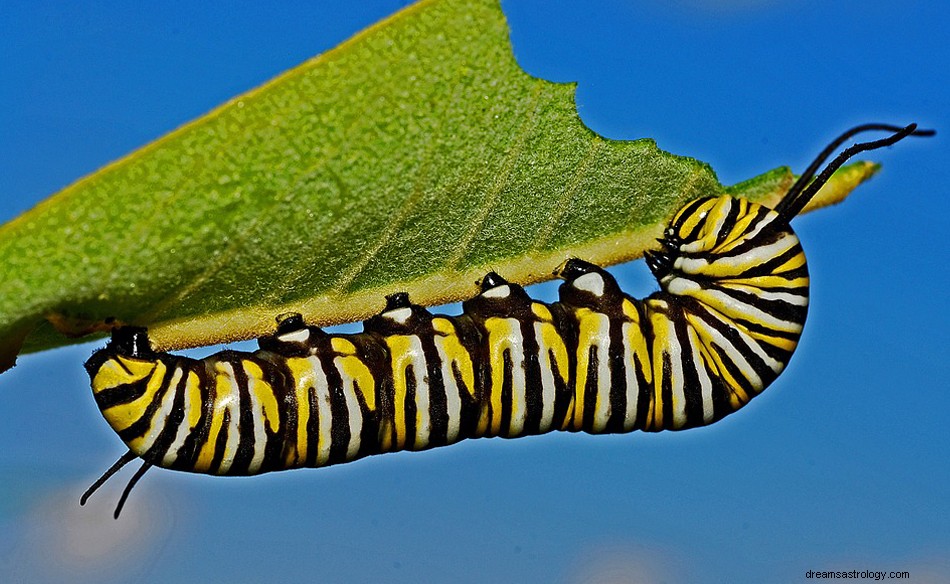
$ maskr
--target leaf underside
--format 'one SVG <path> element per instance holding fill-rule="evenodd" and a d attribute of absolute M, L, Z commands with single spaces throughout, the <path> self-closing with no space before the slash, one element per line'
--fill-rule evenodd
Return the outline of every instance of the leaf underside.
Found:
<path fill-rule="evenodd" d="M 324 325 L 363 319 L 381 310 L 385 294 L 405 290 L 419 305 L 439 304 L 475 295 L 477 279 L 490 269 L 522 285 L 550 279 L 553 268 L 572 255 L 606 266 L 636 258 L 653 246 L 667 219 L 687 200 L 726 193 L 767 204 L 775 204 L 795 178 L 786 167 L 730 187 L 723 187 L 707 164 L 661 151 L 652 140 L 614 141 L 597 136 L 577 118 L 573 84 L 556 84 L 528 76 L 514 61 L 505 18 L 496 0 L 427 0 L 411 6 L 349 40 L 64 189 L 0 229 L 0 361 L 10 367 L 18 350 L 35 351 L 73 342 L 68 338 L 106 330 L 116 322 L 148 326 L 157 348 L 172 349 L 252 338 L 273 331 L 275 314 L 299 311 L 308 322 Z M 871 163 L 855 163 L 838 172 L 810 207 L 838 202 L 877 169 Z"/>

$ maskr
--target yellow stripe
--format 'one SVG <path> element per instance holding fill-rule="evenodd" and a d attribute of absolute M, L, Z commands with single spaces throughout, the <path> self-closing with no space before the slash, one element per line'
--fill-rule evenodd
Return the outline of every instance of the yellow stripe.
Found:
<path fill-rule="evenodd" d="M 201 385 L 199 376 L 193 371 L 189 371 L 184 389 L 189 404 L 188 407 L 189 416 L 187 421 L 190 429 L 194 430 L 199 424 L 202 411 L 202 406 Z"/>
<path fill-rule="evenodd" d="M 154 399 L 157 393 L 162 387 L 167 368 L 161 361 L 147 363 L 152 372 L 144 392 L 140 397 L 126 404 L 119 404 L 102 411 L 103 415 L 112 428 L 117 432 L 124 430 L 141 418 Z M 136 368 L 136 376 L 143 368 Z"/>
<path fill-rule="evenodd" d="M 773 273 L 779 274 L 785 272 L 792 271 L 800 268 L 806 264 L 806 259 L 804 253 L 798 253 L 784 263 L 775 269 Z"/>
<path fill-rule="evenodd" d="M 331 348 L 336 352 L 343 355 L 356 355 L 356 349 L 352 342 L 344 338 L 335 336 L 331 338 Z"/>
<path fill-rule="evenodd" d="M 631 324 L 629 328 L 626 343 L 630 347 L 636 361 L 640 363 L 640 368 L 644 375 L 647 382 L 652 382 L 652 367 L 650 361 L 650 353 L 646 338 L 643 334 L 639 314 L 632 302 L 624 298 L 622 306 L 623 314 Z M 626 365 L 633 368 L 635 364 L 631 362 Z M 628 392 L 632 389 L 628 387 Z"/>
<path fill-rule="evenodd" d="M 435 331 L 443 336 L 441 340 L 442 347 L 448 360 L 444 365 L 445 374 L 452 374 L 453 370 L 452 364 L 455 364 L 461 376 L 465 389 L 472 398 L 476 398 L 475 391 L 474 369 L 471 356 L 462 344 L 455 328 L 448 319 L 435 317 L 431 322 Z"/>
<path fill-rule="evenodd" d="M 342 356 L 335 359 L 334 362 L 343 376 L 347 376 L 354 380 L 364 399 L 364 402 L 370 411 L 376 411 L 376 387 L 375 380 L 369 368 L 365 365 L 361 359 L 355 356 Z"/>
<path fill-rule="evenodd" d="M 234 380 L 226 370 L 222 369 L 223 365 L 221 362 L 214 362 L 215 374 L 212 382 L 214 391 L 214 406 L 212 410 L 212 418 L 210 422 L 208 437 L 202 446 L 194 468 L 199 472 L 211 472 L 211 464 L 213 460 L 216 443 L 224 422 L 224 413 L 230 408 L 231 402 L 238 399 L 236 392 L 232 392 L 234 385 Z M 228 458 L 227 448 L 222 462 Z"/>
<path fill-rule="evenodd" d="M 265 381 L 263 371 L 257 363 L 247 360 L 242 360 L 242 364 L 249 380 L 249 391 L 252 401 L 259 406 L 265 422 L 271 432 L 277 432 L 279 425 L 279 410 L 273 387 Z M 253 415 L 258 415 L 256 410 Z"/>
<path fill-rule="evenodd" d="M 369 369 L 358 355 L 355 345 L 349 340 L 339 337 L 331 337 L 331 348 L 340 356 L 333 361 L 342 374 L 348 376 L 356 382 L 364 398 L 365 403 L 370 411 L 376 411 L 376 398 L 375 379 Z"/>
<path fill-rule="evenodd" d="M 709 200 L 698 207 L 686 220 L 682 225 L 677 235 L 681 238 L 685 238 L 698 224 L 703 218 L 705 213 L 716 204 L 716 200 Z M 680 221 L 685 210 L 685 208 L 675 215 L 671 223 L 676 223 Z"/>
<path fill-rule="evenodd" d="M 394 395 L 393 429 L 395 433 L 394 449 L 402 449 L 405 444 L 407 431 L 405 413 L 406 398 L 408 389 L 406 379 L 406 367 L 414 362 L 410 352 L 410 337 L 405 335 L 395 335 L 386 338 L 386 342 L 390 350 L 392 358 L 392 364 Z"/>
<path fill-rule="evenodd" d="M 600 363 L 609 363 L 609 354 L 604 349 L 604 338 L 609 339 L 610 325 L 609 317 L 602 313 L 585 308 L 581 308 L 574 311 L 579 327 L 578 333 L 577 366 L 575 389 L 575 402 L 573 416 L 573 429 L 582 430 L 585 411 L 586 389 L 590 366 L 589 356 L 591 347 L 596 347 Z M 601 389 L 605 386 L 609 387 L 609 379 L 599 379 L 601 372 L 596 372 L 597 377 L 595 403 L 595 412 L 602 411 L 604 407 L 604 400 L 609 398 L 609 388 L 606 396 Z"/>
<path fill-rule="evenodd" d="M 715 252 L 720 253 L 728 253 L 746 241 L 748 233 L 752 224 L 757 218 L 757 214 L 751 213 L 738 218 L 735 224 L 721 244 L 715 248 Z"/>
<path fill-rule="evenodd" d="M 664 367 L 663 356 L 667 354 L 665 350 L 673 342 L 678 342 L 673 333 L 670 318 L 665 312 L 651 311 L 650 316 L 654 337 L 653 342 L 653 359 L 652 366 L 654 379 L 653 380 L 652 402 L 649 417 L 645 428 L 658 430 L 664 427 L 663 409 L 664 405 L 662 391 L 664 380 L 668 374 Z"/>
<path fill-rule="evenodd" d="M 549 309 L 541 303 L 532 303 L 532 311 L 538 318 L 541 323 L 540 332 L 541 330 L 540 339 L 541 350 L 553 353 L 553 363 L 557 364 L 558 371 L 564 383 L 569 382 L 569 357 L 567 349 L 563 339 L 557 330 L 553 323 L 553 317 Z"/>
<path fill-rule="evenodd" d="M 761 289 L 778 291 L 799 288 L 807 287 L 809 283 L 808 277 L 791 278 L 791 279 L 777 275 L 748 278 L 730 278 L 726 281 L 731 285 L 744 285 Z"/>
<path fill-rule="evenodd" d="M 116 355 L 104 362 L 97 372 L 91 384 L 94 393 L 98 393 L 103 390 L 126 384 L 134 383 L 143 379 L 151 374 L 158 362 L 150 361 Z"/>
<path fill-rule="evenodd" d="M 296 440 L 293 448 L 288 448 L 285 457 L 287 466 L 294 467 L 301 465 L 306 461 L 309 443 L 307 427 L 311 413 L 310 406 L 310 395 L 316 383 L 312 363 L 308 358 L 291 357 L 287 359 L 286 365 L 291 372 L 294 382 L 295 397 L 297 405 L 297 427 Z"/>
<path fill-rule="evenodd" d="M 513 318 L 493 317 L 485 320 L 485 327 L 488 333 L 490 379 L 489 400 L 482 402 L 482 410 L 478 428 L 479 434 L 483 435 L 490 425 L 492 435 L 499 435 L 501 431 L 502 411 L 503 407 L 502 394 L 505 373 L 504 354 L 508 352 L 513 364 L 516 360 L 514 351 L 522 351 L 521 346 L 515 347 L 512 343 L 512 338 L 521 338 L 520 331 L 521 323 Z M 514 375 L 512 371 L 512 389 L 513 393 L 517 391 L 514 380 Z"/>
<path fill-rule="evenodd" d="M 749 401 L 749 397 L 736 379 L 729 371 L 726 367 L 724 361 L 719 353 L 711 348 L 714 341 L 707 329 L 710 326 L 703 320 L 694 316 L 688 315 L 687 317 L 690 324 L 695 330 L 701 340 L 704 347 L 710 347 L 707 353 L 719 374 L 719 378 L 725 383 L 730 392 L 729 397 L 730 404 L 733 410 L 739 409 Z"/>

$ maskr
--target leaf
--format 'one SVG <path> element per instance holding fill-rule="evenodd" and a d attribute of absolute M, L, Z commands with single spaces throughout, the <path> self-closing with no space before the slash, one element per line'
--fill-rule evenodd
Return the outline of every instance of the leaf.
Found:
<path fill-rule="evenodd" d="M 75 336 L 106 330 L 115 322 L 147 325 L 158 348 L 171 349 L 249 338 L 272 332 L 276 314 L 292 311 L 319 325 L 364 319 L 382 308 L 385 294 L 406 289 L 416 303 L 431 305 L 473 296 L 477 279 L 491 268 L 522 284 L 549 279 L 553 268 L 570 255 L 607 265 L 629 260 L 651 247 L 668 217 L 688 199 L 725 193 L 775 203 L 794 178 L 788 169 L 779 169 L 726 189 L 706 164 L 660 151 L 652 140 L 610 141 L 591 132 L 577 117 L 573 84 L 556 84 L 525 75 L 513 58 L 505 19 L 496 0 L 431 0 L 418 3 L 290 71 L 68 187 L 0 229 L 0 360 L 10 367 L 18 350 L 35 351 L 71 342 L 60 333 Z M 874 172 L 875 166 L 860 162 L 839 173 L 825 190 L 824 204 L 837 201 Z"/>

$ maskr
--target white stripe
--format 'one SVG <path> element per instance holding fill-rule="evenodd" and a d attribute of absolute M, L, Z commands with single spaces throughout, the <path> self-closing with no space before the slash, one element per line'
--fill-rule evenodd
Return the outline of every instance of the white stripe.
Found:
<path fill-rule="evenodd" d="M 640 390 L 636 374 L 637 361 L 632 340 L 633 335 L 642 335 L 642 331 L 631 322 L 627 322 L 622 325 L 622 333 L 624 346 L 626 397 L 626 405 L 624 421 L 624 431 L 632 431 L 636 422 L 637 409 Z"/>
<path fill-rule="evenodd" d="M 426 360 L 421 340 L 417 335 L 409 335 L 409 349 L 412 360 L 412 369 L 415 382 L 415 394 L 414 398 L 416 407 L 415 434 L 413 447 L 417 449 L 425 448 L 429 442 L 431 430 L 430 399 L 430 390 Z"/>
<path fill-rule="evenodd" d="M 763 382 L 759 376 L 748 362 L 740 350 L 735 347 L 733 343 L 722 335 L 714 328 L 703 321 L 704 334 L 711 338 L 719 348 L 724 349 L 726 353 L 726 358 L 735 364 L 742 374 L 757 391 L 761 391 L 763 387 Z M 714 350 L 711 346 L 709 350 Z"/>
<path fill-rule="evenodd" d="M 266 442 L 265 423 L 263 404 L 258 402 L 254 389 L 258 382 L 258 380 L 247 373 L 245 367 L 245 373 L 248 380 L 249 407 L 251 408 L 254 439 L 252 447 L 253 447 L 254 453 L 248 468 L 249 472 L 255 472 L 259 470 L 264 458 Z"/>
<path fill-rule="evenodd" d="M 544 323 L 535 322 L 534 331 L 539 347 L 539 361 L 541 372 L 541 389 L 542 413 L 540 423 L 540 432 L 545 432 L 551 429 L 553 423 L 556 389 L 552 358 L 550 348 L 544 343 L 542 334 Z"/>
<path fill-rule="evenodd" d="M 461 389 L 457 383 L 451 362 L 445 349 L 445 341 L 443 337 L 437 334 L 434 340 L 435 346 L 440 360 L 446 399 L 447 434 L 446 439 L 449 444 L 457 439 L 460 428 L 461 406 Z"/>
<path fill-rule="evenodd" d="M 712 398 L 712 391 L 713 385 L 709 372 L 702 359 L 701 352 L 701 343 L 698 334 L 691 324 L 687 323 L 688 339 L 693 354 L 692 365 L 699 379 L 700 393 L 702 400 L 704 424 L 710 424 L 714 415 L 714 408 Z"/>
<path fill-rule="evenodd" d="M 595 400 L 595 408 L 593 421 L 592 432 L 601 432 L 605 429 L 611 413 L 610 394 L 611 379 L 610 362 L 610 320 L 605 314 L 595 313 L 587 318 L 596 318 L 597 322 L 595 326 L 598 334 L 594 337 L 587 340 L 597 349 L 596 353 L 598 357 L 597 382 L 597 396 Z"/>
<path fill-rule="evenodd" d="M 683 368 L 682 341 L 678 336 L 673 321 L 668 318 L 664 318 L 668 328 L 667 337 L 672 341 L 665 352 L 668 356 L 671 367 L 670 378 L 671 396 L 672 400 L 671 407 L 673 419 L 672 427 L 678 429 L 685 425 L 686 421 L 685 404 L 685 377 Z"/>
<path fill-rule="evenodd" d="M 524 358 L 524 340 L 521 331 L 521 322 L 516 319 L 504 319 L 510 332 L 507 344 L 512 362 L 512 407 L 508 435 L 513 436 L 520 435 L 523 430 L 526 414 L 526 380 Z"/>
<path fill-rule="evenodd" d="M 754 267 L 778 257 L 790 250 L 799 242 L 797 238 L 789 233 L 770 244 L 757 246 L 744 252 L 733 255 L 719 255 L 712 263 L 718 270 L 724 267 L 735 268 L 742 268 L 742 272 L 750 267 Z"/>
<path fill-rule="evenodd" d="M 222 397 L 219 393 L 215 400 L 223 405 L 223 409 L 229 413 L 229 425 L 227 429 L 227 438 L 223 457 L 217 473 L 226 474 L 233 463 L 240 439 L 239 429 L 240 395 L 232 365 L 226 362 L 221 362 L 222 368 L 226 373 L 225 377 L 230 382 L 226 384 L 227 393 Z"/>
<path fill-rule="evenodd" d="M 316 466 L 325 465 L 329 459 L 332 442 L 332 411 L 330 405 L 332 399 L 328 382 L 319 357 L 315 355 L 307 358 L 314 374 L 314 387 L 310 390 L 314 392 L 317 409 L 318 429 Z M 311 410 L 311 416 L 315 413 Z"/>
<path fill-rule="evenodd" d="M 342 358 L 338 357 L 334 359 L 334 364 L 341 378 L 342 384 L 342 392 L 346 403 L 350 434 L 347 450 L 347 458 L 352 460 L 358 452 L 361 444 L 361 436 L 363 415 L 360 407 L 355 380 L 344 371 L 344 367 L 341 364 Z"/>
<path fill-rule="evenodd" d="M 728 316 L 732 318 L 741 316 L 745 320 L 756 321 L 773 330 L 794 333 L 799 333 L 802 329 L 802 323 L 781 319 L 750 304 L 743 302 L 721 290 L 710 288 L 706 288 L 692 280 L 680 277 L 670 278 L 667 284 L 667 291 L 674 295 L 692 296 L 698 299 L 709 308 Z"/>
<path fill-rule="evenodd" d="M 694 258 L 682 256 L 677 258 L 674 262 L 674 268 L 688 274 L 700 274 L 706 271 L 708 267 L 712 265 L 718 270 L 724 271 L 731 276 L 735 276 L 747 271 L 750 267 L 754 267 L 780 256 L 799 243 L 797 237 L 789 234 L 770 244 L 755 247 L 745 252 L 734 255 L 721 255 L 714 257 L 712 262 L 707 258 Z"/>
<path fill-rule="evenodd" d="M 153 415 L 150 421 L 148 430 L 143 439 L 140 452 L 144 453 L 153 446 L 155 442 L 166 425 L 170 414 L 173 408 L 173 404 L 176 393 L 175 388 L 181 377 L 182 372 L 180 367 L 176 367 L 161 403 L 159 407 Z"/>
<path fill-rule="evenodd" d="M 162 461 L 162 466 L 170 466 L 177 458 L 179 449 L 183 446 L 186 439 L 193 429 L 188 422 L 191 416 L 191 404 L 192 400 L 187 397 L 188 387 L 186 383 L 183 390 L 185 393 L 183 401 L 183 416 L 175 437 L 165 454 Z M 185 375 L 185 371 L 176 370 L 176 375 L 180 374 Z"/>
<path fill-rule="evenodd" d="M 727 281 L 719 284 L 724 288 L 752 294 L 761 299 L 769 301 L 781 301 L 796 306 L 807 306 L 808 302 L 808 297 L 804 294 L 798 294 L 787 292 L 766 290 L 753 286 L 741 284 L 736 284 Z"/>

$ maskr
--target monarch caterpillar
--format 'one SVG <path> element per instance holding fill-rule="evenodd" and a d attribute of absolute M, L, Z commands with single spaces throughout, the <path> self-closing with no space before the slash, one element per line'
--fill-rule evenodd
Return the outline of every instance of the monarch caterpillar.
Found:
<path fill-rule="evenodd" d="M 568 259 L 554 273 L 563 279 L 559 301 L 549 305 L 529 298 L 524 289 L 491 272 L 480 281 L 481 294 L 464 302 L 460 316 L 433 315 L 401 293 L 388 295 L 385 310 L 365 322 L 362 334 L 330 334 L 306 324 L 299 314 L 281 315 L 275 334 L 260 338 L 257 352 L 223 351 L 199 360 L 152 351 L 145 328 L 126 326 L 114 328 L 110 342 L 85 362 L 98 408 L 130 449 L 82 495 L 81 504 L 131 459 L 144 460 L 118 500 L 116 519 L 133 487 L 151 466 L 220 475 L 250 475 L 290 468 L 328 466 L 383 452 L 426 449 L 476 437 L 516 437 L 558 430 L 594 433 L 675 430 L 708 425 L 737 410 L 771 384 L 791 359 L 806 319 L 809 283 L 805 254 L 789 223 L 841 165 L 856 153 L 890 145 L 909 135 L 930 136 L 934 131 L 869 123 L 849 130 L 832 142 L 802 174 L 775 209 L 727 196 L 690 201 L 674 215 L 659 242 L 662 249 L 645 254 L 661 289 L 642 301 L 626 296 L 606 270 L 577 258 Z M 869 130 L 893 132 L 889 137 L 848 147 L 819 173 L 818 168 L 850 137 Z"/>

